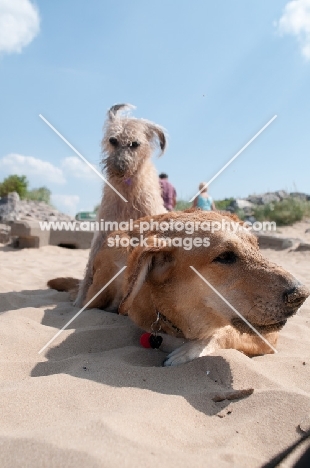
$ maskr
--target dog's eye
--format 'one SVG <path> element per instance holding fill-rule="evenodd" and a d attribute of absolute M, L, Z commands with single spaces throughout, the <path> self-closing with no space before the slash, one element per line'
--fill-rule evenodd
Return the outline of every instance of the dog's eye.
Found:
<path fill-rule="evenodd" d="M 109 140 L 110 144 L 114 146 L 117 146 L 118 142 L 116 138 L 115 137 L 111 137 Z"/>
<path fill-rule="evenodd" d="M 140 146 L 140 143 L 138 141 L 134 141 L 129 145 L 133 148 L 138 148 L 136 147 Z"/>
<path fill-rule="evenodd" d="M 225 264 L 232 264 L 236 262 L 237 258 L 237 257 L 234 252 L 230 251 L 226 252 L 225 252 L 214 259 L 213 262 L 215 262 Z"/>

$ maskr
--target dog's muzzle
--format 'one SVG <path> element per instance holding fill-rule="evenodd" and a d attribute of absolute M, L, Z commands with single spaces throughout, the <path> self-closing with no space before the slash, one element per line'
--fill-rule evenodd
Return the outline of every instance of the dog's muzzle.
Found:
<path fill-rule="evenodd" d="M 125 175 L 131 170 L 133 169 L 133 162 L 132 158 L 128 155 L 127 155 L 123 153 L 119 154 L 115 154 L 113 158 L 108 161 L 108 164 L 109 170 L 119 177 L 123 177 Z"/>
<path fill-rule="evenodd" d="M 282 296 L 282 304 L 281 313 L 278 320 L 272 319 L 269 324 L 263 323 L 263 324 L 249 322 L 259 333 L 268 333 L 280 330 L 285 324 L 288 318 L 294 315 L 305 301 L 310 294 L 309 290 L 304 286 L 299 283 L 297 285 L 285 291 Z M 243 333 L 253 334 L 255 333 L 247 324 L 247 323 L 240 318 L 236 317 L 231 319 L 231 324 L 239 331 Z"/>
<path fill-rule="evenodd" d="M 128 164 L 127 164 L 123 161 L 119 161 L 121 162 L 114 162 L 113 167 L 113 172 L 117 175 L 121 177 L 125 175 L 127 173 L 128 169 Z"/>

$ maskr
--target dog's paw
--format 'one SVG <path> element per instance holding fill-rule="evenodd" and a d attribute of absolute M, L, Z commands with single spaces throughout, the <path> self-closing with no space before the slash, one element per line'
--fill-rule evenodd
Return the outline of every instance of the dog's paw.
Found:
<path fill-rule="evenodd" d="M 168 355 L 166 359 L 163 364 L 165 366 L 173 366 L 189 362 L 196 358 L 210 354 L 214 349 L 209 347 L 209 339 L 208 342 L 199 341 L 201 342 L 194 341 L 186 343 Z"/>
<path fill-rule="evenodd" d="M 184 338 L 178 338 L 170 335 L 164 334 L 159 333 L 158 335 L 162 337 L 163 340 L 161 345 L 159 349 L 165 353 L 171 353 L 176 350 L 180 348 L 183 344 L 187 342 L 188 341 Z"/>

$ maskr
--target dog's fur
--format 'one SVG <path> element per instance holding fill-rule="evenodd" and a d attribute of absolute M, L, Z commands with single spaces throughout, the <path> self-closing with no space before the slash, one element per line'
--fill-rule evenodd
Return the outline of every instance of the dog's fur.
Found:
<path fill-rule="evenodd" d="M 187 212 L 177 212 L 144 218 L 136 222 L 134 231 L 125 232 L 121 231 L 110 234 L 97 254 L 94 263 L 93 281 L 86 296 L 85 303 L 91 301 L 90 306 L 126 314 L 139 326 L 150 333 L 154 328 L 179 339 L 184 344 L 168 356 L 165 365 L 175 365 L 210 353 L 221 348 L 235 348 L 249 355 L 272 353 L 271 348 L 258 337 L 236 314 L 189 266 L 194 267 L 224 298 L 275 347 L 279 332 L 288 317 L 294 315 L 309 294 L 306 288 L 285 270 L 263 258 L 259 250 L 256 237 L 243 227 L 237 217 L 216 212 L 203 212 L 199 210 L 191 210 Z M 139 238 L 140 224 L 151 219 L 161 222 L 170 220 L 186 222 L 227 222 L 226 229 L 212 233 L 200 229 L 192 234 L 181 232 L 159 232 L 154 229 L 144 233 L 148 246 L 127 247 L 108 247 L 118 237 L 125 239 Z M 168 246 L 171 237 L 210 238 L 210 247 L 194 247 L 190 250 L 185 250 L 181 247 Z M 78 280 L 59 278 L 49 282 L 49 287 L 60 290 L 74 290 Z M 127 264 L 126 269 L 95 300 L 91 300 L 109 280 Z M 240 229 L 234 234 L 228 225 L 233 221 L 240 224 Z M 157 246 L 154 239 L 162 239 L 163 245 Z"/>
<path fill-rule="evenodd" d="M 129 104 L 120 104 L 112 107 L 108 112 L 108 117 L 104 127 L 104 136 L 102 142 L 102 151 L 103 155 L 102 164 L 109 184 L 104 185 L 103 194 L 98 214 L 97 219 L 112 222 L 135 220 L 144 216 L 163 213 L 167 211 L 163 204 L 158 176 L 155 168 L 151 161 L 151 156 L 159 143 L 161 154 L 166 150 L 166 138 L 163 128 L 149 121 L 121 115 L 123 111 L 134 107 Z M 89 258 L 84 278 L 80 283 L 78 295 L 75 304 L 81 308 L 89 287 L 92 282 L 93 261 L 109 231 L 101 231 L 94 234 Z M 127 200 L 127 203 L 113 190 L 110 184 Z"/>

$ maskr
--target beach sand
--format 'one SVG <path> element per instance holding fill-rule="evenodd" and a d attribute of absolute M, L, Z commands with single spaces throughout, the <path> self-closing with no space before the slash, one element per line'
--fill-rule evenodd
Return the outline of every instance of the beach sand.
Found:
<path fill-rule="evenodd" d="M 8 247 L 0 248 L 1 283 L 0 288 L 1 351 L 0 428 L 0 467 L 151 467 L 179 467 L 244 468 L 259 467 L 271 457 L 297 439 L 301 433 L 298 426 L 310 413 L 310 299 L 306 302 L 297 315 L 290 320 L 281 332 L 278 346 L 279 354 L 249 358 L 235 350 L 225 350 L 174 368 L 160 367 L 165 355 L 162 351 L 144 349 L 139 345 L 140 330 L 125 317 L 97 310 L 84 311 L 41 355 L 37 352 L 79 311 L 69 303 L 67 294 L 47 289 L 46 281 L 57 276 L 82 277 L 88 254 L 86 250 L 70 250 L 50 246 L 39 249 L 14 250 Z M 310 252 L 299 252 L 264 250 L 263 255 L 283 266 L 310 288 Z M 254 393 L 244 399 L 214 403 L 212 396 L 229 390 L 254 388 Z"/>

